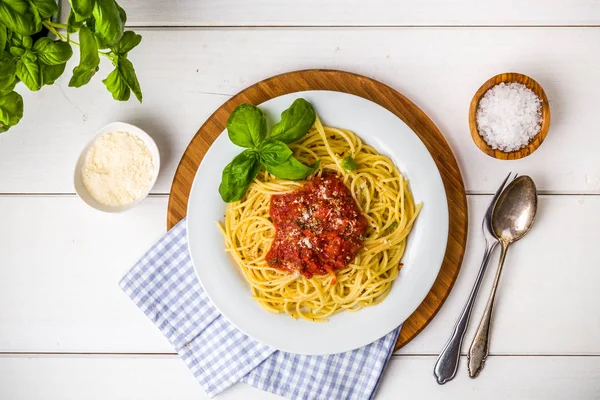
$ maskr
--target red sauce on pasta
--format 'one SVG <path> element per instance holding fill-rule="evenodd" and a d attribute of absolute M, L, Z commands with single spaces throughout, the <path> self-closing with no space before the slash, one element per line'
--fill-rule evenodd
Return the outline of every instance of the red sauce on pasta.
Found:
<path fill-rule="evenodd" d="M 294 273 L 298 273 L 308 278 L 314 275 L 332 274 L 335 278 L 334 271 L 345 268 L 355 257 L 362 245 L 367 226 L 366 221 L 348 189 L 340 179 L 333 174 L 326 174 L 321 177 L 315 177 L 304 186 L 296 191 L 281 195 L 271 196 L 270 215 L 276 229 L 276 236 L 266 259 L 271 267 Z"/>

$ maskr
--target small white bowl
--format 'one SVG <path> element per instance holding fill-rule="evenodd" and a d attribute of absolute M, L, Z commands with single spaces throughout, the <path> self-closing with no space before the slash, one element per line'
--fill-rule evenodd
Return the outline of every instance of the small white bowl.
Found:
<path fill-rule="evenodd" d="M 86 145 L 79 156 L 75 167 L 74 176 L 74 186 L 78 197 L 91 207 L 100 211 L 111 213 L 119 213 L 131 209 L 145 199 L 155 183 L 160 169 L 160 155 L 155 142 L 148 134 L 139 128 L 130 124 L 119 122 L 114 122 L 104 127 L 97 132 Z M 135 202 L 121 206 L 111 206 L 100 203 L 91 195 L 83 183 L 82 174 L 85 158 L 91 146 L 102 136 L 113 132 L 127 132 L 134 135 L 143 141 L 151 154 L 154 168 L 151 182 L 148 186 L 147 190 L 143 196 Z"/>

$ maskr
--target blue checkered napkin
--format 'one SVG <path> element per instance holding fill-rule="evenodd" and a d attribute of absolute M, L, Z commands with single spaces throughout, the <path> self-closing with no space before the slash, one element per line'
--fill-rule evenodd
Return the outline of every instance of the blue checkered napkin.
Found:
<path fill-rule="evenodd" d="M 121 288 L 133 301 L 157 326 L 168 339 L 209 396 L 213 397 L 240 380 L 260 389 L 293 399 L 349 399 L 364 400 L 373 398 L 382 373 L 391 355 L 400 327 L 372 344 L 355 351 L 325 356 L 304 356 L 276 351 L 249 338 L 238 330 L 218 313 L 203 290 L 195 274 L 187 247 L 186 224 L 184 219 L 158 241 L 120 281 Z"/>

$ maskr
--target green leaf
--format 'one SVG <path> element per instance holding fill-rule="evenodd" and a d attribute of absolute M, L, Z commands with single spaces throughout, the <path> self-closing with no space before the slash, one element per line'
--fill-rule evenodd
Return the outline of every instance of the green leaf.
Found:
<path fill-rule="evenodd" d="M 19 57 L 23 56 L 26 51 L 25 49 L 19 47 L 11 46 L 9 51 L 11 55 L 15 57 Z"/>
<path fill-rule="evenodd" d="M 142 102 L 142 93 L 141 88 L 136 75 L 135 70 L 132 63 L 127 59 L 119 56 L 118 63 L 118 69 L 121 76 L 129 88 L 134 94 L 140 103 Z"/>
<path fill-rule="evenodd" d="M 79 34 L 80 52 L 80 64 L 74 68 L 72 77 L 69 83 L 69 87 L 80 87 L 88 83 L 98 70 L 98 66 L 100 62 L 98 51 L 98 47 L 96 39 L 94 35 L 88 27 L 82 26 Z"/>
<path fill-rule="evenodd" d="M 70 0 L 72 10 L 77 14 L 77 20 L 83 20 L 91 16 L 94 8 L 95 2 L 94 0 Z"/>
<path fill-rule="evenodd" d="M 76 14 L 75 14 L 72 9 L 71 11 L 68 18 L 67 25 L 67 33 L 72 34 L 80 30 L 83 25 L 84 27 L 84 20 L 79 21 Z"/>
<path fill-rule="evenodd" d="M 61 64 L 53 65 L 40 64 L 41 73 L 42 85 L 51 85 L 63 74 L 66 67 L 66 63 Z"/>
<path fill-rule="evenodd" d="M 265 165 L 266 170 L 270 173 L 281 179 L 297 180 L 306 178 L 306 177 L 314 172 L 318 167 L 321 161 L 318 161 L 311 167 L 304 165 L 294 157 L 292 155 L 288 160 L 281 164 L 276 166 L 272 165 L 266 164 Z"/>
<path fill-rule="evenodd" d="M 40 71 L 36 56 L 31 51 L 26 51 L 22 57 L 17 61 L 16 70 L 16 75 L 31 91 L 35 91 L 39 90 L 41 86 Z"/>
<path fill-rule="evenodd" d="M 16 64 L 14 58 L 5 52 L 0 52 L 0 95 L 5 94 L 11 92 L 14 88 L 17 82 L 16 75 Z"/>
<path fill-rule="evenodd" d="M 357 166 L 357 164 L 355 160 L 352 157 L 348 156 L 344 158 L 341 164 L 342 168 L 352 171 L 356 170 Z"/>
<path fill-rule="evenodd" d="M 100 48 L 107 48 L 116 44 L 120 40 L 124 30 L 124 23 L 114 0 L 96 0 L 93 11 L 93 15 L 95 20 L 95 33 L 99 41 Z"/>
<path fill-rule="evenodd" d="M 286 161 L 292 154 L 292 152 L 286 144 L 280 141 L 274 140 L 267 140 L 261 144 L 259 149 L 261 162 L 274 166 L 280 165 Z"/>
<path fill-rule="evenodd" d="M 7 34 L 7 30 L 5 26 L 0 25 L 0 52 L 4 51 L 8 40 Z"/>
<path fill-rule="evenodd" d="M 40 31 L 42 27 L 42 19 L 38 10 L 32 2 L 31 0 L 27 0 L 30 6 L 30 13 L 33 17 L 33 20 L 36 32 Z"/>
<path fill-rule="evenodd" d="M 58 6 L 56 0 L 30 0 L 30 2 L 37 10 L 42 20 L 43 19 L 47 19 L 49 18 L 58 12 Z"/>
<path fill-rule="evenodd" d="M 73 74 L 69 82 L 69 87 L 75 87 L 77 88 L 86 85 L 90 81 L 97 71 L 98 70 L 93 70 L 80 66 L 76 66 L 73 71 Z M 129 95 L 126 97 L 129 98 Z"/>
<path fill-rule="evenodd" d="M 23 35 L 30 35 L 36 33 L 41 30 L 41 22 L 38 26 L 34 14 L 30 9 L 28 0 L 0 0 L 0 24 L 4 25 L 11 31 Z"/>
<path fill-rule="evenodd" d="M 91 30 L 85 26 L 83 26 L 80 31 L 79 35 L 80 51 L 80 65 L 87 68 L 92 69 L 97 69 L 100 62 L 100 57 L 98 51 L 98 45 L 95 37 Z"/>
<path fill-rule="evenodd" d="M 48 38 L 39 38 L 33 46 L 33 50 L 40 61 L 48 65 L 56 65 L 65 63 L 70 59 L 73 53 L 71 46 L 68 43 L 60 41 L 53 41 Z"/>
<path fill-rule="evenodd" d="M 270 138 L 279 140 L 285 143 L 291 143 L 303 137 L 313 125 L 316 119 L 316 114 L 314 109 L 311 104 L 302 98 L 297 98 L 290 107 L 281 114 L 281 121 L 273 127 Z"/>
<path fill-rule="evenodd" d="M 28 35 L 22 35 L 15 33 L 14 32 L 11 36 L 10 41 L 10 45 L 16 47 L 28 50 L 32 48 L 32 44 L 33 44 L 32 38 Z"/>
<path fill-rule="evenodd" d="M 125 10 L 115 1 L 115 4 L 117 8 L 122 21 L 123 25 L 125 25 L 127 21 L 127 15 Z"/>
<path fill-rule="evenodd" d="M 142 41 L 142 36 L 131 31 L 126 31 L 121 38 L 117 44 L 111 48 L 112 52 L 119 55 L 126 56 L 128 52 L 137 46 Z"/>
<path fill-rule="evenodd" d="M 219 192 L 223 200 L 228 203 L 241 200 L 246 192 L 250 184 L 262 169 L 257 154 L 254 150 L 245 150 L 233 159 L 233 161 L 225 167 L 222 173 L 222 179 L 219 188 Z"/>
<path fill-rule="evenodd" d="M 19 94 L 13 91 L 4 96 L 0 96 L 0 133 L 7 131 L 11 127 L 17 124 L 23 116 L 23 99 Z"/>
<path fill-rule="evenodd" d="M 259 146 L 263 142 L 267 135 L 267 125 L 264 113 L 258 108 L 249 104 L 241 104 L 232 113 L 227 122 L 227 129 L 230 140 L 235 144 L 242 147 L 250 148 Z"/>
<path fill-rule="evenodd" d="M 128 100 L 130 96 L 130 90 L 126 83 L 123 79 L 117 67 L 109 74 L 107 78 L 102 81 L 105 85 L 110 93 L 112 93 L 114 100 L 124 101 Z"/>

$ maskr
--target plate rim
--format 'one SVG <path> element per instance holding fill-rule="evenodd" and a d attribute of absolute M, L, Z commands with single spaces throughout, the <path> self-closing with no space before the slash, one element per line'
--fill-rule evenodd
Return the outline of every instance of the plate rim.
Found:
<path fill-rule="evenodd" d="M 404 319 L 397 318 L 384 318 L 394 322 L 390 332 L 403 323 L 421 304 L 433 286 L 443 264 L 448 244 L 448 235 L 450 227 L 450 217 L 448 207 L 448 200 L 441 172 L 432 154 L 416 132 L 395 114 L 379 104 L 363 97 L 344 92 L 328 90 L 308 90 L 276 96 L 260 104 L 275 102 L 282 97 L 299 97 L 304 93 L 308 96 L 340 96 L 344 98 L 351 98 L 352 102 L 357 102 L 358 106 L 362 103 L 369 103 L 370 107 L 375 107 L 377 111 L 385 113 L 386 117 L 392 118 L 395 124 L 401 124 L 403 130 L 408 128 L 408 134 L 413 135 L 417 142 L 416 146 L 421 147 L 417 151 L 425 151 L 425 162 L 433 166 L 436 173 L 432 179 L 435 187 L 441 188 L 441 192 L 436 191 L 436 195 L 444 195 L 441 202 L 443 213 L 443 221 L 445 225 L 435 225 L 442 233 L 434 263 L 435 268 L 431 267 L 426 273 L 427 278 L 418 278 L 418 283 L 424 279 L 427 283 L 426 287 L 422 287 L 423 294 L 412 298 L 410 302 L 416 304 L 403 312 Z M 214 283 L 214 278 L 209 278 L 201 266 L 202 262 L 197 263 L 192 248 L 197 246 L 198 241 L 190 236 L 190 232 L 198 232 L 193 235 L 201 235 L 199 228 L 189 229 L 190 218 L 186 222 L 188 227 L 187 233 L 191 259 L 197 276 L 206 294 L 220 314 L 239 330 L 249 337 L 261 343 L 279 350 L 297 354 L 314 355 L 323 355 L 349 351 L 362 347 L 387 335 L 389 326 L 374 334 L 372 329 L 368 334 L 356 335 L 362 339 L 349 340 L 352 344 L 341 345 L 337 343 L 333 347 L 335 351 L 325 350 L 325 346 L 317 350 L 290 342 L 280 341 L 276 342 L 272 335 L 263 333 L 260 329 L 256 329 L 246 322 L 242 322 L 242 318 L 239 313 L 235 313 L 230 305 L 226 305 L 221 296 L 217 294 Z M 406 174 L 397 163 L 397 158 L 390 147 L 387 152 L 365 138 L 360 136 L 369 145 L 375 147 L 378 152 L 385 154 L 392 159 L 396 158 L 395 164 Z M 195 174 L 190 193 L 190 199 L 194 196 L 195 188 L 199 181 L 198 175 L 202 167 L 202 162 Z M 214 143 L 222 137 L 226 137 L 226 130 L 223 130 L 217 137 L 211 146 L 206 152 L 205 157 L 212 153 Z M 194 211 L 190 211 L 192 207 L 197 208 L 188 202 L 188 216 L 198 214 Z M 347 320 L 351 314 L 346 313 L 339 316 L 332 316 L 332 318 L 343 318 Z M 407 251 L 420 253 L 424 250 L 416 250 L 408 244 Z M 209 279 L 213 281 L 207 291 L 204 279 Z M 271 319 L 267 311 L 261 310 L 266 313 L 264 318 Z M 327 115 L 318 114 L 327 122 Z M 380 316 L 376 320 L 385 321 Z M 231 265 L 235 267 L 235 263 L 232 259 Z M 353 131 L 352 127 L 343 127 Z M 420 257 L 426 259 L 429 257 L 421 255 Z M 326 99 L 316 101 L 330 101 Z M 407 179 L 411 179 L 410 172 Z M 434 214 L 440 210 L 433 210 Z M 427 232 L 421 234 L 427 236 Z M 404 278 L 410 280 L 415 278 Z M 388 302 L 387 307 L 391 307 Z M 377 307 L 382 307 L 378 303 Z"/>

